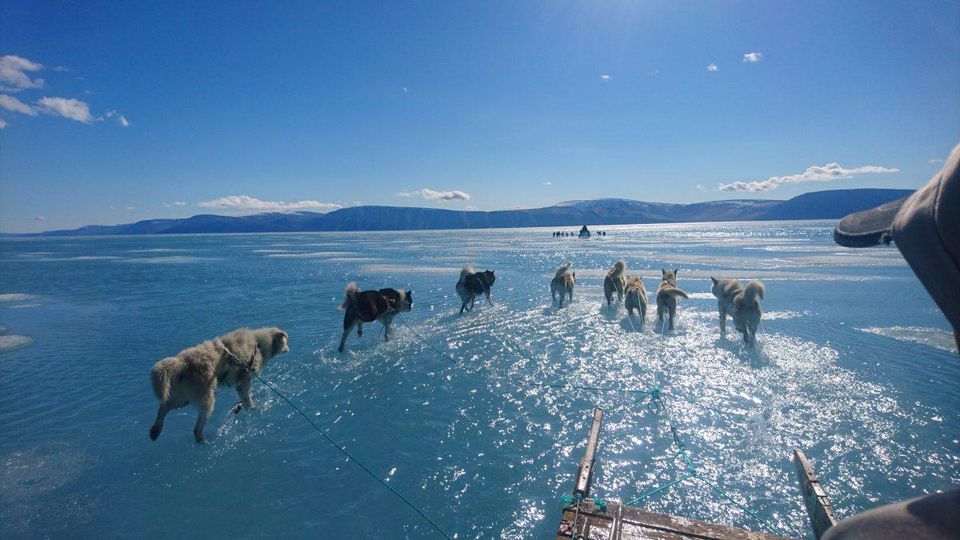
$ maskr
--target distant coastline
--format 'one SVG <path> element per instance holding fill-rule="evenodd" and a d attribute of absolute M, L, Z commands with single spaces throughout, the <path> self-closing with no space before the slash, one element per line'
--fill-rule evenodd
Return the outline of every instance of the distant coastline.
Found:
<path fill-rule="evenodd" d="M 69 230 L 59 230 L 28 234 L 3 234 L 7 237 L 46 237 L 165 234 L 354 231 L 368 231 L 578 226 L 725 221 L 767 221 L 813 219 L 833 219 L 907 196 L 912 190 L 884 189 L 851 189 L 822 191 L 803 194 L 788 200 L 767 200 L 745 199 L 683 204 L 647 202 L 624 199 L 604 199 L 563 202 L 553 206 L 533 209 L 488 211 L 463 211 L 416 207 L 360 206 L 344 208 L 326 214 L 312 212 L 266 213 L 245 216 L 197 215 L 188 218 L 146 220 L 122 225 L 91 225 Z"/>

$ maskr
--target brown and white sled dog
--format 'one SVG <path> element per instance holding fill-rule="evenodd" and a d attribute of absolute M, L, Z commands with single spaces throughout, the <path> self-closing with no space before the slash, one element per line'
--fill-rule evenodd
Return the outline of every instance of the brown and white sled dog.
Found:
<path fill-rule="evenodd" d="M 567 262 L 558 268 L 550 284 L 551 295 L 554 302 L 557 302 L 559 293 L 559 307 L 563 307 L 564 297 L 566 294 L 572 303 L 574 285 L 576 281 L 575 272 L 570 271 L 571 263 Z"/>
<path fill-rule="evenodd" d="M 646 291 L 643 283 L 641 277 L 631 277 L 626 280 L 625 287 L 625 307 L 629 316 L 632 316 L 635 309 L 641 317 L 641 325 L 645 324 L 646 315 L 648 304 Z"/>
<path fill-rule="evenodd" d="M 168 357 L 156 363 L 150 372 L 153 390 L 160 403 L 156 419 L 149 433 L 151 439 L 156 441 L 162 430 L 165 416 L 171 411 L 192 404 L 198 407 L 199 412 L 194 431 L 195 440 L 199 443 L 204 441 L 203 429 L 214 408 L 217 385 L 234 386 L 241 400 L 232 410 L 236 413 L 244 407 L 252 408 L 251 384 L 254 373 L 258 374 L 272 357 L 288 352 L 287 334 L 278 328 L 263 328 L 256 330 L 240 328 L 225 335 L 184 350 L 174 357 Z"/>
<path fill-rule="evenodd" d="M 721 336 L 726 334 L 726 315 L 732 316 L 736 329 L 743 334 L 744 341 L 749 344 L 754 344 L 762 313 L 759 299 L 763 299 L 764 287 L 762 283 L 755 280 L 750 282 L 744 287 L 739 280 L 731 279 L 718 279 L 711 277 L 712 283 L 711 291 L 718 300 L 718 308 L 720 319 Z"/>
<path fill-rule="evenodd" d="M 491 306 L 493 305 L 491 294 L 491 289 L 496 279 L 493 271 L 487 270 L 483 272 L 477 272 L 469 265 L 464 267 L 461 271 L 459 279 L 456 285 L 456 290 L 462 302 L 460 313 L 461 315 L 465 309 L 469 311 L 473 309 L 476 297 L 482 294 L 486 297 Z"/>
<path fill-rule="evenodd" d="M 398 313 L 411 311 L 413 302 L 412 297 L 413 291 L 405 291 L 401 289 L 386 288 L 375 291 L 360 291 L 356 283 L 350 282 L 345 289 L 345 297 L 340 309 L 344 310 L 343 332 L 338 351 L 343 352 L 346 340 L 352 328 L 356 325 L 358 338 L 362 336 L 362 323 L 378 320 L 384 325 L 384 340 L 389 341 L 390 326 L 394 318 Z"/>
<path fill-rule="evenodd" d="M 665 315 L 669 317 L 669 329 L 674 330 L 674 321 L 676 317 L 677 301 L 677 297 L 689 298 L 685 292 L 677 287 L 676 277 L 679 269 L 668 271 L 662 268 L 662 279 L 656 294 L 658 323 L 663 329 L 663 320 Z"/>
<path fill-rule="evenodd" d="M 618 301 L 623 300 L 625 283 L 624 273 L 626 269 L 626 263 L 621 260 L 616 262 L 614 266 L 609 270 L 605 277 L 603 285 L 604 287 L 604 292 L 608 307 L 611 305 L 613 293 L 616 292 L 618 297 Z"/>

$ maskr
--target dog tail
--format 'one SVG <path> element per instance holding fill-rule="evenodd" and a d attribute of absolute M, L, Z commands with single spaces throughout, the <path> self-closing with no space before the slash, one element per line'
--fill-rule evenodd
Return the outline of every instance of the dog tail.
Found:
<path fill-rule="evenodd" d="M 151 381 L 154 393 L 158 400 L 164 402 L 168 400 L 170 393 L 171 385 L 171 381 L 177 370 L 178 360 L 175 358 L 167 358 L 156 363 L 151 371 Z"/>
<path fill-rule="evenodd" d="M 465 265 L 460 272 L 460 276 L 458 282 L 462 282 L 468 276 L 472 275 L 476 273 L 473 267 L 469 265 Z"/>
<path fill-rule="evenodd" d="M 626 265 L 624 261 L 620 260 L 615 263 L 608 273 L 608 277 L 609 276 L 613 278 L 616 278 L 622 275 L 626 269 Z"/>
<path fill-rule="evenodd" d="M 572 263 L 566 262 L 558 268 L 555 274 L 555 279 L 561 278 L 571 267 Z"/>
<path fill-rule="evenodd" d="M 351 282 L 345 287 L 344 296 L 344 300 L 340 307 L 341 310 L 346 310 L 349 306 L 349 305 L 355 301 L 357 293 L 359 292 L 359 287 L 355 282 Z"/>
<path fill-rule="evenodd" d="M 681 297 L 686 299 L 690 299 L 689 298 L 688 294 L 684 291 L 678 288 L 672 287 L 662 289 L 662 291 L 665 294 L 676 297 Z"/>
<path fill-rule="evenodd" d="M 746 300 L 750 302 L 757 302 L 758 298 L 763 300 L 765 291 L 763 283 L 755 280 L 748 283 L 744 289 L 744 295 Z"/>

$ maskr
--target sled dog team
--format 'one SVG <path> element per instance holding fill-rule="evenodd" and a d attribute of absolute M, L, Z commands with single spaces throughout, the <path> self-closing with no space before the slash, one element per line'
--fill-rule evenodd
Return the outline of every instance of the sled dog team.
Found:
<path fill-rule="evenodd" d="M 171 411 L 193 404 L 199 409 L 194 431 L 195 441 L 204 442 L 204 427 L 214 408 L 216 388 L 221 385 L 235 387 L 240 400 L 231 411 L 235 413 L 254 406 L 250 392 L 252 381 L 273 357 L 288 352 L 287 334 L 278 327 L 255 329 L 242 328 L 182 351 L 155 364 L 150 372 L 153 390 L 160 403 L 156 419 L 148 435 L 155 441 L 161 433 L 166 415 Z M 384 340 L 389 340 L 391 323 L 399 313 L 412 311 L 413 291 L 389 288 L 361 292 L 356 283 L 349 283 L 345 289 L 343 302 L 340 307 L 344 312 L 343 331 L 338 350 L 342 352 L 350 332 L 356 327 L 358 336 L 362 336 L 364 323 L 380 321 L 384 328 Z M 744 285 L 736 279 L 718 279 L 711 277 L 713 294 L 718 300 L 721 334 L 725 336 L 727 315 L 731 316 L 737 329 L 748 344 L 754 343 L 762 312 L 759 300 L 763 298 L 765 287 L 757 280 Z M 611 306 L 616 292 L 618 304 L 622 300 L 630 318 L 635 310 L 645 324 L 647 308 L 647 293 L 639 276 L 626 276 L 626 263 L 618 260 L 604 278 L 603 286 L 607 307 Z M 491 289 L 496 280 L 494 271 L 477 272 L 467 265 L 461 272 L 455 289 L 462 302 L 460 313 L 472 310 L 477 297 L 483 295 L 492 306 Z M 669 329 L 673 329 L 677 311 L 677 298 L 689 298 L 688 294 L 677 287 L 677 270 L 664 270 L 655 296 L 658 324 L 662 326 L 666 319 Z M 569 262 L 558 267 L 550 283 L 552 300 L 562 308 L 565 298 L 572 302 L 576 276 Z"/>

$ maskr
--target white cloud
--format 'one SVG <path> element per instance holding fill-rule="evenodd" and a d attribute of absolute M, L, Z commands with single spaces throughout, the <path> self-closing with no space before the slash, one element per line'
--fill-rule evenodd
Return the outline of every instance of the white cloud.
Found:
<path fill-rule="evenodd" d="M 550 181 L 543 182 L 543 185 L 546 186 L 551 186 L 552 184 L 552 182 L 551 181 Z"/>
<path fill-rule="evenodd" d="M 470 205 L 464 207 L 464 210 L 469 211 L 478 211 L 479 209 L 478 207 Z"/>
<path fill-rule="evenodd" d="M 465 201 L 471 199 L 470 195 L 462 191 L 457 190 L 447 191 L 437 191 L 426 188 L 409 192 L 399 192 L 395 195 L 402 197 L 408 197 L 419 196 L 425 199 L 442 202 L 457 200 L 461 200 Z"/>
<path fill-rule="evenodd" d="M 872 173 L 879 174 L 900 172 L 898 168 L 889 168 L 878 166 L 864 166 L 851 169 L 846 169 L 836 163 L 830 163 L 823 166 L 810 166 L 802 173 L 793 175 L 774 177 L 759 181 L 741 181 L 719 185 L 719 191 L 741 191 L 756 192 L 773 190 L 783 184 L 810 182 L 821 182 L 845 179 L 849 179 L 856 175 Z"/>
<path fill-rule="evenodd" d="M 34 221 L 44 221 L 47 219 L 46 217 L 42 215 L 39 215 L 34 218 Z"/>
<path fill-rule="evenodd" d="M 942 163 L 945 161 L 942 159 L 932 159 L 928 160 L 928 163 Z"/>
<path fill-rule="evenodd" d="M 290 202 L 262 200 L 245 195 L 233 195 L 204 202 L 197 203 L 199 207 L 208 208 L 218 208 L 240 210 L 269 210 L 288 211 L 306 209 L 329 211 L 340 209 L 343 205 L 332 203 L 323 203 L 318 201 L 308 200 Z"/>
<path fill-rule="evenodd" d="M 710 63 L 705 69 L 709 72 L 715 72 L 719 71 L 719 69 L 717 65 L 713 63 Z"/>
<path fill-rule="evenodd" d="M 42 65 L 14 55 L 5 55 L 0 58 L 0 89 L 15 92 L 27 89 L 43 88 L 44 84 L 43 79 L 31 79 L 27 72 L 35 72 L 43 69 Z"/>
<path fill-rule="evenodd" d="M 403 93 L 407 93 L 409 92 L 408 87 L 401 87 L 401 89 Z"/>
<path fill-rule="evenodd" d="M 115 110 L 112 110 L 107 112 L 105 116 L 108 118 L 112 118 L 116 119 L 119 124 L 123 127 L 128 127 L 131 125 L 129 121 L 122 114 Z"/>
<path fill-rule="evenodd" d="M 13 112 L 15 112 L 31 116 L 36 116 L 37 112 L 29 105 L 20 101 L 20 100 L 15 97 L 7 95 L 0 95 L 0 108 Z"/>
<path fill-rule="evenodd" d="M 184 201 L 176 201 L 172 203 L 162 203 L 164 207 L 170 208 L 171 207 L 181 207 L 186 206 L 186 202 Z"/>
<path fill-rule="evenodd" d="M 756 63 L 760 61 L 762 57 L 762 53 L 758 52 L 750 52 L 744 54 L 743 58 L 743 62 L 750 63 Z"/>
<path fill-rule="evenodd" d="M 707 190 L 707 188 L 702 184 L 697 184 L 696 187 L 697 190 L 701 192 L 706 192 Z"/>
<path fill-rule="evenodd" d="M 0 119 L 0 129 L 5 129 L 7 126 L 7 122 L 2 119 Z"/>
<path fill-rule="evenodd" d="M 50 97 L 43 97 L 38 102 L 38 106 L 41 111 L 51 115 L 60 116 L 80 122 L 85 123 L 91 123 L 95 118 L 91 115 L 88 103 L 72 98 Z"/>
<path fill-rule="evenodd" d="M 606 74 L 602 74 L 601 76 L 600 74 L 600 79 L 606 82 L 610 81 L 612 77 Z"/>

